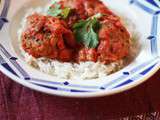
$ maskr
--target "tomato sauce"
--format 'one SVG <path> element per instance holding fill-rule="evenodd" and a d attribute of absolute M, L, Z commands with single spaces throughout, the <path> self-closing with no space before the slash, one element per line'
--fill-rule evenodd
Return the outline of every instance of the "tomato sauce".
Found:
<path fill-rule="evenodd" d="M 25 51 L 31 55 L 36 58 L 45 57 L 51 59 L 55 59 L 64 62 L 80 62 L 91 61 L 95 62 L 99 61 L 105 64 L 111 63 L 124 58 L 129 54 L 130 42 L 130 35 L 126 28 L 125 28 L 120 20 L 120 18 L 113 13 L 101 2 L 97 0 L 61 0 L 60 3 L 62 8 L 67 7 L 71 8 L 72 11 L 68 18 L 64 20 L 54 17 L 41 15 L 36 13 L 32 15 L 27 18 L 28 25 L 26 29 L 22 35 L 22 46 Z M 80 20 L 84 20 L 98 13 L 105 14 L 105 16 L 102 16 L 99 20 L 101 24 L 101 28 L 98 32 L 99 42 L 98 46 L 95 48 L 87 48 L 83 45 L 77 42 L 75 38 L 73 29 L 72 28 L 73 24 Z"/>
<path fill-rule="evenodd" d="M 73 34 L 71 30 L 68 29 L 66 24 L 65 22 L 54 17 L 40 15 L 36 13 L 27 18 L 28 22 L 28 26 L 26 30 L 24 32 L 22 36 L 22 45 L 23 49 L 31 55 L 36 58 L 42 57 L 46 57 L 52 59 L 56 59 L 64 61 L 68 61 L 72 60 L 73 55 L 72 55 L 74 52 L 74 48 L 75 48 L 77 43 L 76 42 Z"/>

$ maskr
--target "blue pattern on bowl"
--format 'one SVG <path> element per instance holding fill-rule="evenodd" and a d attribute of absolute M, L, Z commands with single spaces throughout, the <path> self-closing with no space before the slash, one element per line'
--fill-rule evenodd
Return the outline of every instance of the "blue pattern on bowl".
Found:
<path fill-rule="evenodd" d="M 42 87 L 56 91 L 75 92 L 79 93 L 88 92 L 102 91 L 108 89 L 112 89 L 121 87 L 129 84 L 135 81 L 140 79 L 143 76 L 150 72 L 158 63 L 158 49 L 157 40 L 158 28 L 157 28 L 160 11 L 160 6 L 154 1 L 156 0 L 146 0 L 147 2 L 156 7 L 157 7 L 157 10 L 156 11 L 147 6 L 140 1 L 142 0 L 129 0 L 130 5 L 135 5 L 149 14 L 153 16 L 152 19 L 152 23 L 151 32 L 149 36 L 148 34 L 148 40 L 150 40 L 151 54 L 152 52 L 153 58 L 153 59 L 146 62 L 138 66 L 137 66 L 131 70 L 122 72 L 120 76 L 119 76 L 114 80 L 108 83 L 101 86 L 94 86 L 80 85 L 72 84 L 69 82 L 68 81 L 64 82 L 52 82 L 40 79 L 34 78 L 27 73 L 19 64 L 17 61 L 17 58 L 13 56 L 6 50 L 2 44 L 0 44 L 0 50 L 6 58 L 9 61 L 5 61 L 5 60 L 0 54 L 0 62 L 1 66 L 2 66 L 14 75 L 20 78 L 38 86 Z M 5 0 L 5 5 L 0 17 L 0 31 L 5 22 L 9 22 L 8 21 L 6 18 L 8 9 L 9 8 L 10 0 Z M 21 75 L 23 77 L 18 76 L 18 75 L 15 70 L 11 67 L 14 67 Z M 151 65 L 144 69 L 148 64 L 152 64 Z M 14 66 L 10 66 L 11 63 Z M 135 74 L 133 77 L 132 74 Z M 139 71 L 138 73 L 136 72 Z"/>

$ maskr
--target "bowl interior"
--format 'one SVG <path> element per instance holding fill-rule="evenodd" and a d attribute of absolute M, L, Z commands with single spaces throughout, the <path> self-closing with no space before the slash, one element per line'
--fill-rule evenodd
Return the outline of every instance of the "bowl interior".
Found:
<path fill-rule="evenodd" d="M 138 60 L 145 49 L 144 43 L 146 39 L 144 28 L 141 28 L 143 21 L 139 21 L 139 17 L 140 17 L 131 7 L 125 6 L 124 5 L 125 1 L 124 3 L 117 2 L 116 4 L 114 0 L 110 1 L 109 0 L 107 1 L 102 1 L 116 13 L 124 19 L 128 19 L 126 21 L 131 23 L 133 24 L 133 28 L 136 29 L 134 34 L 137 34 L 137 48 L 135 54 L 135 56 L 134 54 L 128 62 L 127 60 L 127 67 L 134 66 L 135 63 L 137 63 L 137 58 Z M 21 53 L 20 46 L 20 41 L 18 41 L 18 37 L 17 32 L 21 26 L 21 24 L 20 24 L 26 13 L 30 8 L 45 7 L 51 1 L 47 0 L 42 0 L 38 2 L 34 1 L 35 0 L 31 0 L 26 2 L 21 6 L 19 7 L 12 16 L 11 19 L 12 19 L 9 27 L 11 40 L 12 48 L 13 48 L 15 52 L 17 57 L 22 61 L 24 61 L 24 58 Z M 120 73 L 125 70 L 126 67 L 117 72 L 105 77 L 106 78 L 101 78 L 101 81 L 99 81 L 99 79 L 97 79 L 90 81 L 89 79 L 89 83 L 94 81 L 97 83 L 103 83 L 102 81 L 105 81 L 111 78 L 113 78 Z M 32 70 L 34 74 L 42 74 L 43 76 L 44 77 L 48 79 L 54 79 L 55 81 L 59 79 L 59 78 L 54 77 L 44 73 L 39 72 L 37 69 L 31 67 L 27 67 L 30 69 L 28 71 Z M 80 83 L 83 81 L 79 80 Z M 132 32 L 132 27 L 131 30 Z"/>
<path fill-rule="evenodd" d="M 17 32 L 21 25 L 20 23 L 26 12 L 30 8 L 35 8 L 40 6 L 44 6 L 50 2 L 50 0 L 41 0 L 37 1 L 33 0 L 28 1 L 22 0 L 23 4 L 19 5 L 12 1 L 11 6 L 9 13 L 8 18 L 10 22 L 4 28 L 0 34 L 4 36 L 0 39 L 1 43 L 13 56 L 18 58 L 16 61 L 19 65 L 21 67 L 29 74 L 31 78 L 36 78 L 36 79 L 32 79 L 24 84 L 25 80 L 20 76 L 19 80 L 23 85 L 48 93 L 69 96 L 96 96 L 116 93 L 130 88 L 137 85 L 141 83 L 151 75 L 147 73 L 150 69 L 152 73 L 158 69 L 152 69 L 157 61 L 156 59 L 157 55 L 153 55 L 151 51 L 151 43 L 153 42 L 146 39 L 151 35 L 152 27 L 155 27 L 153 22 L 157 16 L 153 16 L 150 14 L 134 5 L 129 5 L 129 0 L 118 1 L 116 0 L 102 0 L 103 2 L 119 15 L 125 18 L 126 17 L 128 21 L 134 24 L 134 28 L 138 33 L 138 43 L 140 46 L 137 51 L 135 58 L 131 60 L 127 66 L 123 69 L 117 72 L 106 77 L 104 77 L 98 80 L 84 80 L 86 81 L 79 80 L 73 81 L 75 80 L 62 80 L 56 77 L 50 76 L 39 71 L 31 67 L 24 62 L 24 58 L 21 54 L 20 49 Z M 84 90 L 92 90 L 95 94 L 72 93 L 73 89 L 77 89 L 81 91 Z M 40 87 L 37 85 L 33 87 L 33 80 L 35 80 L 34 83 L 38 83 L 42 85 L 46 85 L 48 87 Z M 160 27 L 160 24 L 158 23 L 156 28 Z M 160 45 L 160 40 L 156 42 Z M 11 47 L 7 44 L 11 42 Z M 157 35 L 158 40 L 160 37 L 160 35 Z M 160 46 L 158 46 L 158 51 L 160 50 Z M 52 90 L 48 89 L 52 86 Z M 14 67 L 11 62 L 11 67 Z M 122 78 L 125 76 L 128 78 Z M 128 82 L 128 79 L 132 81 Z M 118 88 L 114 87 L 118 85 Z M 17 68 L 18 73 L 20 73 Z M 9 30 L 9 35 L 8 33 Z M 2 50 L 1 46 L 0 47 Z M 124 84 L 121 83 L 126 83 Z M 73 91 L 76 92 L 78 91 Z"/>
<path fill-rule="evenodd" d="M 27 2 L 18 10 L 17 10 L 12 18 L 12 20 L 10 26 L 10 34 L 12 42 L 12 46 L 15 51 L 17 55 L 20 59 L 24 60 L 23 56 L 21 55 L 20 48 L 20 41 L 18 41 L 18 37 L 17 32 L 20 27 L 21 27 L 21 26 L 20 22 L 21 24 L 22 19 L 26 13 L 28 9 L 32 8 L 43 7 L 49 3 L 51 1 L 47 0 L 42 0 L 38 2 L 37 2 L 33 0 L 32 0 L 28 2 Z M 113 5 L 115 6 L 112 5 L 108 6 L 112 9 L 118 14 L 122 15 L 127 13 L 126 12 L 126 10 L 129 16 L 125 16 L 125 15 L 123 17 L 128 19 L 128 21 L 131 20 L 131 21 L 135 26 L 137 30 L 138 31 L 139 31 L 138 29 L 138 25 L 136 13 L 131 9 L 126 7 L 127 8 L 123 7 L 117 7 L 117 4 Z M 137 42 L 139 46 L 137 46 L 138 49 L 136 53 L 135 54 L 134 58 L 130 59 L 128 62 L 129 65 L 136 57 L 140 52 L 140 45 L 143 43 L 140 43 L 140 38 L 139 36 L 143 36 L 144 35 L 139 32 L 136 32 L 139 34 Z"/>

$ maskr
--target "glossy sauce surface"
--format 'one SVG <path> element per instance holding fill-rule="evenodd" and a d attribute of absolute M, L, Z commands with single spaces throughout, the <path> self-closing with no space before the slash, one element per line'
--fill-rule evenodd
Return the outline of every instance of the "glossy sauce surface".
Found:
<path fill-rule="evenodd" d="M 27 21 L 27 26 L 26 30 L 22 33 L 22 46 L 25 51 L 31 55 L 36 58 L 44 57 L 49 58 L 55 60 L 55 59 L 64 62 L 79 62 L 92 61 L 96 62 L 99 61 L 106 64 L 117 61 L 124 58 L 129 54 L 130 42 L 130 37 L 129 33 L 120 20 L 120 18 L 112 12 L 101 2 L 97 0 L 62 0 L 57 4 L 60 4 L 62 8 L 68 7 L 72 10 L 67 19 L 61 19 L 57 17 L 50 16 L 46 16 L 35 13 L 32 15 L 28 16 Z M 82 44 L 77 41 L 74 32 L 72 28 L 73 25 L 80 20 L 85 20 L 92 16 L 93 16 L 100 13 L 104 15 L 98 19 L 101 25 L 100 29 L 97 32 L 99 40 L 99 45 L 95 48 L 89 48 Z M 54 5 L 50 6 L 54 8 Z"/>

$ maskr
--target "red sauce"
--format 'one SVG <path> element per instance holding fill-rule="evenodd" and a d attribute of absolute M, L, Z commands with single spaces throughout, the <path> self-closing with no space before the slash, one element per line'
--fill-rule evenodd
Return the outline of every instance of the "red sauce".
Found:
<path fill-rule="evenodd" d="M 28 22 L 28 27 L 24 32 L 22 36 L 22 45 L 23 49 L 31 55 L 36 58 L 43 57 L 51 58 L 52 59 L 56 59 L 64 61 L 68 61 L 72 60 L 73 55 L 71 54 L 74 54 L 74 49 L 76 46 L 76 42 L 73 34 L 71 30 L 68 29 L 66 23 L 63 21 L 57 18 L 49 16 L 45 16 L 41 15 L 35 13 L 27 18 Z"/>
<path fill-rule="evenodd" d="M 99 61 L 106 64 L 119 60 L 125 57 L 129 54 L 129 45 L 130 47 L 129 41 L 130 37 L 129 33 L 123 25 L 120 20 L 118 16 L 113 13 L 101 2 L 97 0 L 62 0 L 59 4 L 63 7 L 69 7 L 72 9 L 72 13 L 70 15 L 66 20 L 62 20 L 58 18 L 47 16 L 40 15 L 36 13 L 32 15 L 27 18 L 28 24 L 27 29 L 23 32 L 22 39 L 22 45 L 23 49 L 31 55 L 36 58 L 45 57 L 52 59 L 56 59 L 65 62 L 69 62 L 92 61 L 96 62 Z M 102 17 L 99 20 L 102 26 L 98 33 L 99 37 L 99 44 L 96 48 L 92 49 L 86 48 L 82 45 L 76 42 L 73 31 L 70 27 L 79 20 L 86 19 L 91 16 L 92 16 L 98 13 L 106 14 Z"/>

